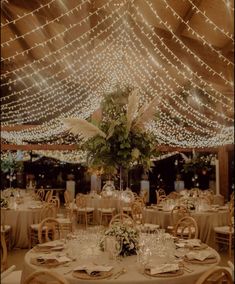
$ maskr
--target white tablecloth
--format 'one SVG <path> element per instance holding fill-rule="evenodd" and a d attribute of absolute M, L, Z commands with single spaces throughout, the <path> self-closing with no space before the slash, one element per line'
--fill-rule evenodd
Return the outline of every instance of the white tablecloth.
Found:
<path fill-rule="evenodd" d="M 77 253 L 77 259 L 68 265 L 60 265 L 55 268 L 50 268 L 50 270 L 55 271 L 61 274 L 72 284 L 80 283 L 82 284 L 88 283 L 92 284 L 99 283 L 105 283 L 109 284 L 116 283 L 129 284 L 133 283 L 142 284 L 150 283 L 179 284 L 185 283 L 189 284 L 191 283 L 195 283 L 196 281 L 202 273 L 215 266 L 220 262 L 220 257 L 215 250 L 211 249 L 217 258 L 217 262 L 213 264 L 187 264 L 187 268 L 188 267 L 194 271 L 190 273 L 186 272 L 180 276 L 175 277 L 157 278 L 152 277 L 151 279 L 144 276 L 138 269 L 137 260 L 137 256 L 129 256 L 124 258 L 119 262 L 111 261 L 111 264 L 106 253 L 97 250 L 98 254 L 98 264 L 105 264 L 112 265 L 114 269 L 113 272 L 115 273 L 124 267 L 126 269 L 126 273 L 122 275 L 117 279 L 108 278 L 99 281 L 97 280 L 84 280 L 78 279 L 72 276 L 71 270 L 79 265 L 83 265 L 85 263 L 94 261 L 90 256 L 91 241 L 86 240 L 85 242 L 81 243 L 81 239 L 70 241 L 66 245 L 69 250 Z M 25 280 L 27 276 L 38 269 L 42 269 L 42 267 L 31 264 L 30 261 L 32 257 L 41 255 L 31 250 L 25 255 L 21 284 Z M 85 258 L 84 260 L 84 252 L 87 252 Z M 54 253 L 58 255 L 58 252 Z"/>
<path fill-rule="evenodd" d="M 35 206 L 39 204 L 31 199 L 30 197 L 24 197 L 24 203 L 22 204 L 17 205 L 15 209 L 1 209 L 1 224 L 8 225 L 12 226 L 12 243 L 14 247 L 19 248 L 28 248 L 29 241 L 28 238 L 28 229 L 31 224 L 39 223 L 40 211 L 39 207 L 34 209 L 29 208 L 30 206 L 35 205 Z"/>
<path fill-rule="evenodd" d="M 210 245 L 214 245 L 213 236 L 214 238 L 214 233 L 213 228 L 217 226 L 222 226 L 227 225 L 228 219 L 228 214 L 226 210 L 220 210 L 216 212 L 191 212 L 190 214 L 197 222 L 199 230 L 199 239 L 201 239 L 201 241 Z M 172 225 L 171 214 L 171 212 L 166 212 L 154 209 L 145 209 L 143 219 L 144 217 L 144 222 L 149 223 L 158 224 L 162 228 L 167 228 L 167 226 Z"/>

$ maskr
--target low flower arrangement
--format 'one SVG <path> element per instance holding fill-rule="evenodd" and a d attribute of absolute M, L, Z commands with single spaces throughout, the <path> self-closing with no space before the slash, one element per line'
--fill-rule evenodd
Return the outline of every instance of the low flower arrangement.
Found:
<path fill-rule="evenodd" d="M 7 208 L 8 206 L 8 201 L 6 199 L 2 198 L 0 200 L 0 207 L 3 208 Z"/>
<path fill-rule="evenodd" d="M 111 236 L 116 237 L 117 242 L 118 242 L 121 249 L 120 253 L 118 254 L 121 256 L 126 256 L 135 255 L 138 248 L 139 240 L 139 233 L 135 228 L 124 226 L 126 225 L 116 225 L 109 228 L 109 229 L 105 231 L 104 235 L 100 241 L 100 247 L 104 252 L 105 240 L 106 236 Z"/>

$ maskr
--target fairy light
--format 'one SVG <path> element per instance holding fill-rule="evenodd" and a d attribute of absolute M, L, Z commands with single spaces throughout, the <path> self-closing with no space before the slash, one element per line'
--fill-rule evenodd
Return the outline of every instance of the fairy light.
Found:
<path fill-rule="evenodd" d="M 51 50 L 41 58 L 4 74 L 4 79 L 10 78 L 1 85 L 7 86 L 13 90 L 10 94 L 2 98 L 4 110 L 4 125 L 11 123 L 28 123 L 39 120 L 46 120 L 43 124 L 30 130 L 24 130 L 17 132 L 2 132 L 2 138 L 12 142 L 19 143 L 23 141 L 36 141 L 58 136 L 65 130 L 61 121 L 62 117 L 76 116 L 87 119 L 99 106 L 104 94 L 114 89 L 115 85 L 138 87 L 141 95 L 141 104 L 148 102 L 155 96 L 161 96 L 156 110 L 160 118 L 145 125 L 148 130 L 154 133 L 157 141 L 171 145 L 179 145 L 183 147 L 199 147 L 220 145 L 230 143 L 234 134 L 230 127 L 224 125 L 221 118 L 232 124 L 233 119 L 215 109 L 219 103 L 224 109 L 232 111 L 232 99 L 227 97 L 213 88 L 212 84 L 206 82 L 197 72 L 193 71 L 165 45 L 163 41 L 155 32 L 132 1 L 128 4 L 137 12 L 135 14 L 123 9 L 125 3 L 116 6 L 120 9 L 113 9 L 90 30 L 55 50 Z M 189 90 L 181 84 L 179 76 L 190 83 L 192 87 L 203 91 L 206 101 L 200 100 Z M 133 26 L 129 25 L 127 16 L 131 18 L 144 36 L 152 46 L 151 50 L 134 31 Z M 198 57 L 194 59 L 209 72 L 217 76 L 216 71 L 204 64 Z M 173 57 L 170 59 L 165 55 L 154 41 L 154 36 L 159 38 L 162 48 Z M 196 108 L 183 98 L 178 92 L 180 89 L 196 104 Z M 192 51 L 188 49 L 173 36 L 173 40 L 179 43 L 185 52 L 192 55 Z M 57 65 L 58 70 L 54 70 L 52 74 L 46 77 L 45 73 Z M 177 77 L 168 71 L 168 66 L 177 72 Z M 208 110 L 212 117 L 205 115 L 200 107 Z M 93 46 L 94 40 L 98 39 L 101 34 L 103 39 Z M 46 47 L 48 43 L 54 45 L 53 39 L 52 41 L 38 46 Z M 15 96 L 19 98 L 15 103 L 9 100 Z M 171 27 L 160 19 L 172 34 Z M 142 27 L 138 21 L 136 15 L 142 18 Z M 18 92 L 13 88 L 20 83 Z M 46 62 L 51 56 L 53 63 Z M 74 23 L 83 25 L 86 21 Z M 102 30 L 97 29 L 102 22 Z M 70 28 L 63 31 L 68 33 Z M 90 13 L 86 20 L 90 20 Z M 61 32 L 56 35 L 65 35 Z M 179 67 L 174 62 L 180 63 Z M 95 33 L 91 38 L 91 32 Z M 26 52 L 20 55 L 26 56 Z M 93 13 L 96 14 L 98 7 Z M 177 17 L 176 11 L 173 15 Z M 195 82 L 195 77 L 199 82 Z M 176 116 L 179 121 L 175 120 Z"/>
<path fill-rule="evenodd" d="M 219 73 L 212 68 L 203 60 L 195 53 L 189 48 L 185 45 L 183 41 L 176 35 L 175 36 L 174 32 L 171 27 L 167 22 L 162 20 L 160 16 L 158 15 L 157 11 L 153 9 L 153 5 L 147 0 L 146 2 L 149 6 L 154 15 L 159 19 L 160 23 L 164 25 L 172 35 L 172 38 L 181 45 L 181 47 L 185 49 L 188 53 L 192 55 L 195 60 L 197 60 L 200 65 L 210 72 L 213 76 L 216 75 L 222 79 L 225 83 L 231 86 L 233 85 L 232 82 L 228 81 L 223 75 L 224 74 Z M 140 8 L 136 7 L 136 10 L 139 11 L 139 9 Z"/>
<path fill-rule="evenodd" d="M 220 28 L 220 27 L 213 22 L 206 14 L 206 13 L 201 11 L 193 2 L 192 0 L 188 0 L 193 7 L 196 11 L 196 13 L 198 13 L 204 17 L 206 22 L 213 26 L 213 30 L 216 30 L 220 32 L 225 36 L 232 40 L 233 42 L 234 40 L 234 36 L 228 32 L 225 32 L 225 30 Z M 227 9 L 232 9 L 230 5 L 229 1 L 226 0 L 226 3 L 223 4 L 225 4 Z"/>
<path fill-rule="evenodd" d="M 191 74 L 189 75 L 196 77 L 200 82 L 201 83 L 206 86 L 213 90 L 213 92 L 219 96 L 219 97 L 223 97 L 223 99 L 228 100 L 231 105 L 234 101 L 224 95 L 213 88 L 212 84 L 208 84 L 205 80 L 202 79 L 202 76 L 198 75 L 197 72 L 192 71 L 188 66 L 173 53 L 161 39 L 161 38 L 156 32 L 155 34 L 154 28 L 150 25 L 148 23 L 144 17 L 139 10 L 140 9 L 136 9 L 136 12 L 143 22 L 148 28 L 149 31 L 151 31 L 153 36 L 157 37 L 160 41 L 162 46 L 163 46 L 167 53 L 169 53 L 176 62 L 180 63 L 185 70 Z M 139 25 L 136 16 L 132 14 L 130 14 L 133 19 L 134 20 L 136 25 L 140 28 L 141 31 L 152 44 L 154 49 L 153 50 L 157 52 L 159 51 L 159 53 L 158 53 L 162 59 L 166 60 L 168 64 L 169 64 L 179 72 L 183 75 L 183 77 L 189 79 L 192 84 L 196 85 L 196 84 L 191 78 L 187 76 L 184 71 L 180 70 L 180 68 L 178 68 L 176 64 L 174 64 L 159 50 L 158 45 L 159 44 L 154 43 L 152 37 L 149 36 L 149 34 L 144 32 L 143 27 Z M 208 93 L 204 87 L 203 89 L 199 86 L 204 92 L 208 94 Z"/>
<path fill-rule="evenodd" d="M 224 56 L 221 52 L 217 50 L 208 42 L 204 39 L 204 36 L 202 36 L 195 31 L 188 23 L 189 22 L 184 21 L 184 20 L 166 1 L 167 0 L 163 0 L 166 6 L 166 8 L 169 8 L 175 17 L 181 21 L 181 22 L 185 24 L 187 28 L 192 34 L 197 36 L 203 43 L 203 45 L 205 45 L 210 48 L 213 52 L 217 53 L 219 59 L 223 59 L 224 62 L 226 62 L 228 66 L 230 65 L 234 66 L 234 63 L 232 62 Z"/>

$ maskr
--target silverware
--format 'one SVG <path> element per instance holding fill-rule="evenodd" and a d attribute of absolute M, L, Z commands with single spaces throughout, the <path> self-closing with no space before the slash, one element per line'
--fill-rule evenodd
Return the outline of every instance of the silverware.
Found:
<path fill-rule="evenodd" d="M 64 271 L 64 275 L 71 273 L 73 270 L 74 269 L 71 269 L 65 272 Z"/>
<path fill-rule="evenodd" d="M 113 279 L 116 279 L 122 275 L 127 272 L 125 268 L 122 268 L 120 271 L 115 274 L 114 273 Z"/>

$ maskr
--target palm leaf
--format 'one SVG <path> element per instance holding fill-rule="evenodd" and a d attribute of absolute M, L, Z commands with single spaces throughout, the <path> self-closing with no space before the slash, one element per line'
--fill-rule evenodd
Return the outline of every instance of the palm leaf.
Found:
<path fill-rule="evenodd" d="M 129 133 L 131 126 L 131 125 L 133 121 L 138 110 L 139 98 L 139 96 L 137 94 L 138 90 L 136 89 L 134 90 L 133 90 L 131 94 L 130 94 L 128 98 L 127 113 L 127 130 Z"/>
<path fill-rule="evenodd" d="M 156 113 L 156 108 L 159 102 L 159 97 L 155 97 L 150 103 L 146 104 L 142 107 L 140 108 L 137 119 L 136 120 L 134 125 L 137 127 L 141 127 L 146 123 L 153 119 L 153 118 Z"/>
<path fill-rule="evenodd" d="M 93 137 L 97 135 L 99 135 L 105 138 L 106 136 L 106 134 L 104 132 L 94 125 L 83 119 L 77 118 L 65 118 L 67 119 L 63 119 L 63 121 L 65 125 L 70 131 L 72 133 L 75 135 L 79 135 L 82 138 L 86 140 Z"/>

